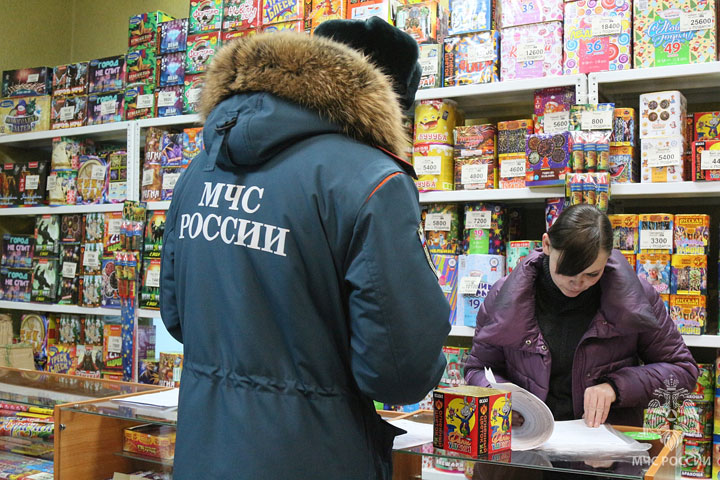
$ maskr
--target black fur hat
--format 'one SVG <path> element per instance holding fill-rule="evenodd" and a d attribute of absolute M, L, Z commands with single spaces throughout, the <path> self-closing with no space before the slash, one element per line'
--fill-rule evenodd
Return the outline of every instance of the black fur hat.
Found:
<path fill-rule="evenodd" d="M 413 38 L 401 30 L 394 27 L 378 17 L 372 17 L 366 21 L 356 20 L 330 20 L 322 23 L 315 29 L 314 34 L 332 39 L 345 44 L 367 55 L 384 73 L 392 78 L 395 92 L 399 95 L 403 110 L 407 110 L 412 107 L 421 76 L 421 68 L 418 63 L 419 51 L 417 43 Z"/>

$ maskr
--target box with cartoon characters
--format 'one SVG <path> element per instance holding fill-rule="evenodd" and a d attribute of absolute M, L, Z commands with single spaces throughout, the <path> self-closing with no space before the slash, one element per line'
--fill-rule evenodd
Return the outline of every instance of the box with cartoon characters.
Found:
<path fill-rule="evenodd" d="M 433 447 L 476 457 L 482 454 L 493 454 L 509 450 L 511 446 L 511 423 L 512 403 L 511 392 L 500 390 L 466 385 L 457 387 L 438 389 L 433 392 L 433 412 L 434 416 L 433 435 Z"/>
<path fill-rule="evenodd" d="M 478 84 L 496 82 L 500 80 L 498 64 L 499 56 L 500 35 L 497 31 L 493 31 L 465 34 L 453 37 L 445 37 L 444 42 L 444 87 L 472 84 Z"/>
<path fill-rule="evenodd" d="M 646 281 L 660 294 L 670 294 L 671 262 L 671 255 L 663 253 L 639 253 L 636 257 L 636 267 L 638 277 Z"/>
<path fill-rule="evenodd" d="M 511 273 L 523 260 L 527 256 L 536 249 L 541 247 L 541 241 L 537 240 L 524 240 L 520 241 L 509 241 L 506 248 L 507 252 L 506 263 L 507 274 Z"/>
<path fill-rule="evenodd" d="M 302 0 L 262 0 L 261 15 L 261 23 L 263 26 L 273 24 L 298 21 L 303 21 L 306 16 L 306 10 L 311 8 L 311 2 Z M 308 4 L 306 8 L 306 3 Z"/>
<path fill-rule="evenodd" d="M 508 28 L 501 30 L 501 81 L 562 75 L 563 65 L 563 22 L 549 22 Z"/>
<path fill-rule="evenodd" d="M 456 125 L 462 125 L 464 120 L 462 113 L 457 107 L 457 103 L 452 100 L 423 100 L 416 106 L 415 111 L 414 144 L 436 144 L 453 145 L 453 133 Z"/>
<path fill-rule="evenodd" d="M 703 295 L 671 295 L 670 298 L 669 310 L 670 316 L 678 328 L 681 334 L 686 335 L 701 335 L 705 333 L 706 319 L 706 297 Z"/>
<path fill-rule="evenodd" d="M 439 384 L 440 387 L 456 387 L 466 384 L 464 377 L 464 371 L 470 351 L 470 349 L 465 347 L 443 346 L 443 353 L 447 362 L 445 370 Z"/>
<path fill-rule="evenodd" d="M 204 73 L 209 66 L 211 61 L 220 45 L 220 32 L 213 32 L 188 36 L 187 43 L 187 48 L 185 60 L 185 74 Z"/>
<path fill-rule="evenodd" d="M 51 106 L 51 96 L 40 96 L 38 97 L 17 97 L 0 99 L 0 134 L 26 133 L 46 130 L 50 130 Z"/>
<path fill-rule="evenodd" d="M 493 285 L 505 275 L 505 257 L 501 255 L 459 255 L 458 260 L 458 280 L 457 313 L 458 324 L 475 328 L 476 324 L 476 318 L 480 307 L 483 303 Z"/>
<path fill-rule="evenodd" d="M 708 140 L 692 142 L 692 164 L 691 175 L 693 181 L 720 181 L 720 140 Z"/>
<path fill-rule="evenodd" d="M 222 29 L 223 7 L 223 0 L 191 0 L 190 5 L 189 15 L 188 34 L 194 34 L 208 32 L 218 31 Z"/>
<path fill-rule="evenodd" d="M 709 253 L 708 246 L 709 240 L 710 216 L 705 214 L 675 214 L 674 239 L 675 253 L 686 255 L 705 255 Z"/>
<path fill-rule="evenodd" d="M 458 205 L 454 204 L 430 204 L 427 209 L 427 213 L 423 212 L 424 218 L 424 228 L 427 241 L 428 250 L 432 253 L 447 254 L 459 254 L 462 246 L 459 234 L 459 224 Z"/>

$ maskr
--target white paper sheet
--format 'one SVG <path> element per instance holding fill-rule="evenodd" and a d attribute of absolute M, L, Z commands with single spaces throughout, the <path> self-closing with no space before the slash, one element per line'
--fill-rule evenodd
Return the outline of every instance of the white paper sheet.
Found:
<path fill-rule="evenodd" d="M 112 400 L 113 402 L 124 405 L 129 405 L 167 409 L 177 408 L 178 404 L 178 399 L 179 389 L 175 388 L 170 390 L 147 394 L 143 394 Z"/>
<path fill-rule="evenodd" d="M 420 423 L 402 419 L 398 420 L 395 420 L 388 422 L 406 431 L 408 433 L 395 437 L 394 442 L 393 449 L 397 449 L 410 448 L 432 442 L 433 438 L 433 425 L 431 424 Z"/>
<path fill-rule="evenodd" d="M 538 448 L 542 450 L 566 453 L 595 453 L 599 452 L 606 453 L 614 452 L 619 453 L 637 451 L 640 444 L 624 438 L 610 430 L 610 426 L 602 425 L 597 428 L 587 427 L 584 420 L 556 421 L 549 440 Z"/>

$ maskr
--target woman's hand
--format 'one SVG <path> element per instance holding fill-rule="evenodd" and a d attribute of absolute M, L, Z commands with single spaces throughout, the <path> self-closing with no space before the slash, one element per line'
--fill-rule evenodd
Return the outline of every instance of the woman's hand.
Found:
<path fill-rule="evenodd" d="M 616 400 L 615 392 L 612 386 L 608 383 L 603 383 L 587 388 L 584 393 L 584 413 L 583 417 L 587 426 L 595 428 L 598 427 L 605 422 L 608 416 L 611 404 Z"/>
<path fill-rule="evenodd" d="M 524 423 L 524 417 L 516 411 L 512 411 L 511 418 L 511 425 L 514 427 L 519 427 L 523 425 Z"/>

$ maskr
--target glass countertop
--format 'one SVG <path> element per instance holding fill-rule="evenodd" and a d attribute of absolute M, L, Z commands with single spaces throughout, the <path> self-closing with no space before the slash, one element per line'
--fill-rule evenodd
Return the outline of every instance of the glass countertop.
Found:
<path fill-rule="evenodd" d="M 158 408 L 142 407 L 138 407 L 119 404 L 113 401 L 101 401 L 76 405 L 69 405 L 67 409 L 73 412 L 84 413 L 127 420 L 176 426 L 177 420 L 177 409 L 165 410 Z"/>

